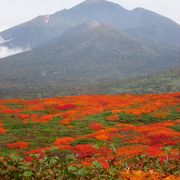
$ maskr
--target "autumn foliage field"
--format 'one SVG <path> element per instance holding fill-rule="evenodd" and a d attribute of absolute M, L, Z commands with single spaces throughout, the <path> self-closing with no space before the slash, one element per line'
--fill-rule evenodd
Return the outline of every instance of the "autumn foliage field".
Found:
<path fill-rule="evenodd" d="M 180 165 L 179 160 L 180 126 L 180 93 L 168 93 L 170 94 L 124 95 L 93 95 L 73 96 L 28 100 L 18 99 L 4 100 L 0 100 L 0 178 L 5 179 L 64 179 L 161 179 L 179 179 L 179 169 Z"/>

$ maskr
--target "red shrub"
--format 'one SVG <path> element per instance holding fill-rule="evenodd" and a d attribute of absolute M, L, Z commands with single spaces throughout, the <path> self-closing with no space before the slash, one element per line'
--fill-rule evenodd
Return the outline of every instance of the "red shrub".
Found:
<path fill-rule="evenodd" d="M 4 134 L 8 131 L 2 127 L 0 127 L 0 134 Z"/>
<path fill-rule="evenodd" d="M 59 106 L 57 108 L 56 106 L 57 110 L 68 110 L 76 108 L 77 106 L 73 104 L 67 104 L 63 106 Z"/>
<path fill-rule="evenodd" d="M 74 140 L 74 138 L 70 137 L 62 137 L 64 138 L 60 138 L 55 141 L 55 145 L 57 146 L 62 145 L 67 145 L 73 142 Z"/>
<path fill-rule="evenodd" d="M 44 154 L 42 150 L 41 149 L 37 149 L 35 150 L 31 150 L 28 152 L 27 152 L 23 154 L 27 155 L 26 160 L 28 162 L 30 162 L 34 160 L 34 157 L 30 156 L 31 155 L 38 155 L 39 156 L 38 159 L 39 160 L 44 158 Z"/>
<path fill-rule="evenodd" d="M 8 109 L 4 109 L 0 111 L 1 113 L 6 114 L 16 114 L 20 112 L 22 110 L 14 109 L 6 108 Z"/>
<path fill-rule="evenodd" d="M 78 157 L 81 159 L 88 157 L 90 157 L 96 154 L 97 152 L 98 154 L 98 150 L 94 148 L 91 144 L 80 144 L 73 147 L 73 152 L 76 154 L 78 154 Z"/>
<path fill-rule="evenodd" d="M 7 147 L 11 149 L 25 149 L 30 145 L 26 142 L 23 142 L 19 141 L 20 142 L 10 143 L 12 144 L 7 144 Z"/>
<path fill-rule="evenodd" d="M 100 130 L 104 128 L 104 126 L 102 124 L 98 123 L 94 123 L 90 125 L 90 128 L 93 130 Z"/>
<path fill-rule="evenodd" d="M 148 155 L 151 157 L 158 157 L 163 155 L 164 154 L 163 151 L 162 151 L 160 146 L 152 146 L 149 148 Z"/>
<path fill-rule="evenodd" d="M 3 123 L 0 122 L 0 135 L 3 134 L 4 134 L 8 131 L 7 130 L 3 128 Z"/>

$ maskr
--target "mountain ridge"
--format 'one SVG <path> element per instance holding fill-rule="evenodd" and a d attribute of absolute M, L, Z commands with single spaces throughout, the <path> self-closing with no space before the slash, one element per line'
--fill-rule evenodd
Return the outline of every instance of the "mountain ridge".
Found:
<path fill-rule="evenodd" d="M 11 48 L 16 47 L 29 47 L 32 49 L 37 47 L 52 40 L 66 32 L 66 31 L 87 21 L 97 20 L 97 21 L 122 30 L 127 30 L 127 34 L 128 33 L 142 39 L 156 42 L 156 38 L 162 42 L 160 43 L 173 44 L 174 43 L 180 45 L 180 38 L 178 38 L 178 34 L 180 34 L 180 25 L 179 25 L 168 18 L 160 15 L 151 11 L 140 8 L 136 8 L 133 10 L 128 10 L 124 8 L 118 4 L 108 1 L 100 0 L 94 1 L 85 1 L 69 9 L 62 10 L 50 15 L 39 16 L 27 22 L 14 27 L 6 31 L 0 32 L 0 37 L 6 40 L 11 39 L 13 41 L 4 43 L 4 45 Z M 149 36 L 150 35 L 155 38 L 150 39 Z M 152 29 L 150 32 L 149 29 L 152 25 Z M 164 29 L 167 29 L 164 34 Z"/>

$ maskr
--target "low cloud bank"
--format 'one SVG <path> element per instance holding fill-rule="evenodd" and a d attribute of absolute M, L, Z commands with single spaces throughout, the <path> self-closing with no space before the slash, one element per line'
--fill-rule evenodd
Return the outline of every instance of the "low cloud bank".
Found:
<path fill-rule="evenodd" d="M 29 50 L 30 49 L 25 49 L 15 48 L 11 49 L 5 46 L 1 46 L 3 47 L 0 47 L 0 58 L 8 57 L 9 56 L 21 53 Z"/>
<path fill-rule="evenodd" d="M 2 46 L 4 45 L 2 44 L 11 40 L 4 40 L 1 36 L 0 39 L 0 58 L 2 58 L 17 54 L 30 50 L 30 48 L 18 48 L 20 47 L 14 48 L 10 48 L 6 46 Z"/>

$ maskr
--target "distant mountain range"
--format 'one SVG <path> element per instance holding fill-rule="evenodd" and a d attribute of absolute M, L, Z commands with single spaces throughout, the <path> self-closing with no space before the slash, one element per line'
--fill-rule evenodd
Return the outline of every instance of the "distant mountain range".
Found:
<path fill-rule="evenodd" d="M 92 84 L 112 82 L 160 73 L 171 69 L 180 67 L 180 25 L 167 18 L 153 12 L 141 8 L 137 8 L 131 11 L 124 8 L 117 4 L 103 0 L 87 0 L 82 3 L 68 10 L 63 10 L 52 15 L 40 16 L 30 21 L 0 33 L 1 40 L 0 47 L 6 47 L 10 49 L 19 49 L 32 50 L 9 57 L 0 59 L 0 90 L 6 83 L 6 91 L 10 93 L 12 88 L 21 89 L 22 85 L 30 90 L 30 94 L 34 94 L 33 89 L 38 89 L 43 91 L 47 88 L 40 88 L 47 86 L 58 88 L 61 92 L 61 88 L 77 86 L 85 84 Z M 7 96 L 10 97 L 15 97 L 15 95 Z"/>

